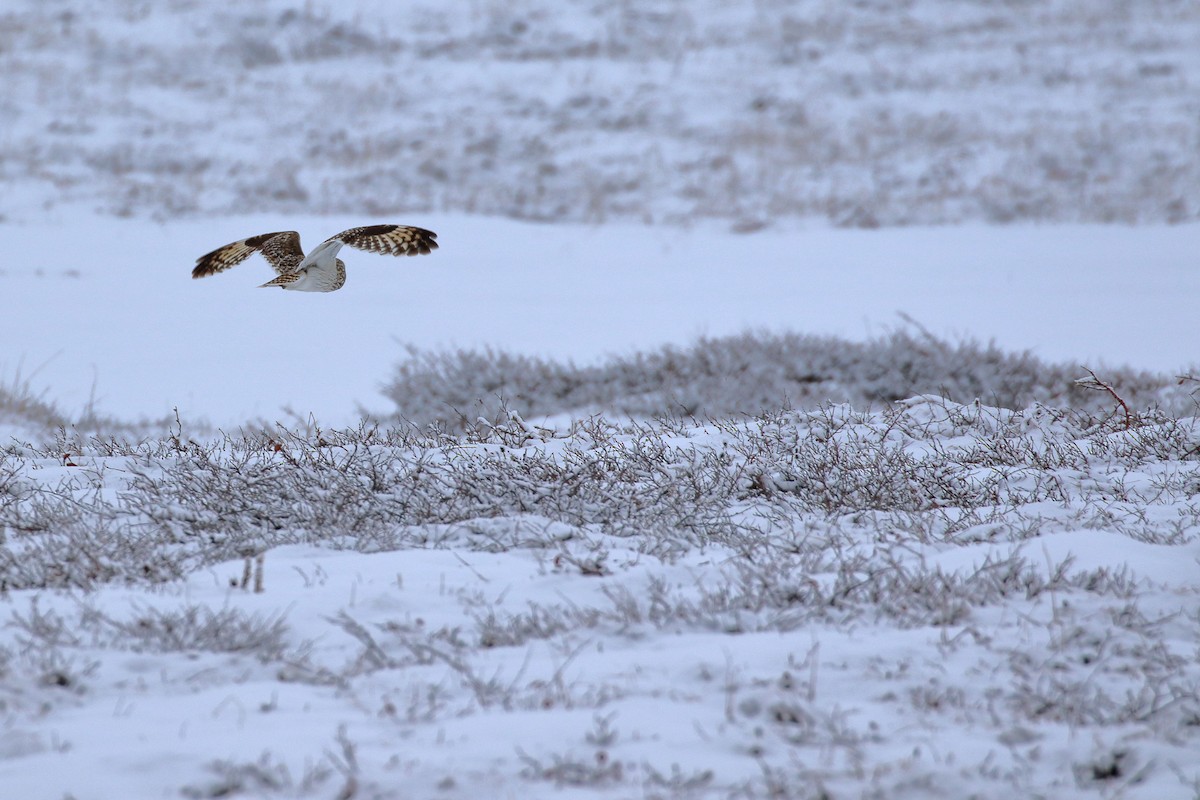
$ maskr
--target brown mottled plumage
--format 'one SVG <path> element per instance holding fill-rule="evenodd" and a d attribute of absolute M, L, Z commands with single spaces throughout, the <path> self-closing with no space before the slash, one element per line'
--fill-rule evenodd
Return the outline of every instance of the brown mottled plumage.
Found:
<path fill-rule="evenodd" d="M 418 227 L 385 224 L 351 228 L 328 239 L 306 257 L 301 247 L 299 234 L 294 231 L 267 233 L 230 243 L 198 258 L 192 273 L 192 278 L 201 278 L 224 271 L 240 263 L 256 252 L 260 252 L 279 276 L 261 286 L 303 291 L 329 292 L 338 290 L 344 285 L 346 277 L 344 262 L 336 258 L 336 252 L 344 245 L 371 252 L 394 256 L 428 254 L 438 247 L 435 233 Z"/>

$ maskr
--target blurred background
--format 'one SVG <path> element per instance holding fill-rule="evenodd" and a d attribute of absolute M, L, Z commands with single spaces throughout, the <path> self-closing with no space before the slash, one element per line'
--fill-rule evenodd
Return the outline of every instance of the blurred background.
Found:
<path fill-rule="evenodd" d="M 64 204 L 83 203 L 106 214 L 164 219 L 207 214 L 465 212 L 543 221 L 718 224 L 742 231 L 811 218 L 852 227 L 983 222 L 1186 222 L 1200 214 L 1200 5 L 1188 0 L 761 0 L 731 4 L 722 0 L 461 0 L 439 3 L 351 0 L 335 3 L 252 0 L 231 4 L 178 0 L 7 0 L 0 14 L 0 182 L 0 215 L 24 220 Z"/>

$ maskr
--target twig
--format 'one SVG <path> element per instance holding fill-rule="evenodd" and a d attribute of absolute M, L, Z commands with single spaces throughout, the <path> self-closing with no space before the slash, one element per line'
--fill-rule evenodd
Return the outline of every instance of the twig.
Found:
<path fill-rule="evenodd" d="M 1102 380 L 1090 369 L 1085 366 L 1080 366 L 1087 371 L 1090 377 L 1077 379 L 1074 383 L 1084 388 L 1105 391 L 1116 401 L 1124 412 L 1126 430 L 1133 428 L 1133 419 L 1132 414 L 1127 404 L 1111 385 Z"/>

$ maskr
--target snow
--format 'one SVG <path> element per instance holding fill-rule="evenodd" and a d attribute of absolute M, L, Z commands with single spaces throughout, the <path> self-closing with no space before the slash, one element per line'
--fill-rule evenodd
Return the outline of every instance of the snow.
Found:
<path fill-rule="evenodd" d="M 909 797 L 1195 798 L 1200 791 L 1200 419 L 1135 407 L 1130 415 L 952 403 L 935 386 L 876 409 L 834 405 L 727 419 L 496 418 L 461 433 L 363 425 L 362 416 L 398 411 L 381 393 L 407 349 L 483 348 L 592 363 L 607 356 L 750 330 L 824 334 L 860 341 L 915 322 L 938 338 L 972 337 L 1055 361 L 1196 376 L 1200 235 L 1199 5 L 1168 0 L 963 3 L 937 0 L 586 3 L 576 0 L 313 4 L 15 0 L 0 13 L 0 397 L 45 398 L 74 418 L 93 412 L 133 424 L 125 435 L 54 427 L 0 404 L 0 798 L 698 798 Z M 436 230 L 441 249 L 403 260 L 343 249 L 348 284 L 332 295 L 260 290 L 270 273 L 259 258 L 198 282 L 189 277 L 196 256 L 248 235 L 295 228 L 309 247 L 346 227 L 391 221 Z"/>
<path fill-rule="evenodd" d="M 3 267 L 0 336 L 9 344 L 0 360 L 0 376 L 21 375 L 71 413 L 92 403 L 102 412 L 130 417 L 180 414 L 228 426 L 255 418 L 284 419 L 284 408 L 327 425 L 351 424 L 360 406 L 375 411 L 391 410 L 378 392 L 408 344 L 429 350 L 480 346 L 589 362 L 605 355 L 753 329 L 802 331 L 860 340 L 902 325 L 901 312 L 942 337 L 972 336 L 1056 361 L 1070 358 L 1092 367 L 1127 365 L 1171 374 L 1197 364 L 1191 299 L 1200 295 L 1195 253 L 1200 252 L 1200 226 L 968 226 L 857 231 L 819 227 L 741 235 L 709 228 L 686 230 L 618 224 L 599 226 L 547 225 L 465 216 L 407 215 L 378 219 L 289 215 L 156 223 L 79 214 L 65 240 L 57 222 L 0 225 L 0 251 L 22 255 Z M 260 257 L 198 282 L 189 277 L 195 257 L 236 238 L 295 228 L 307 244 L 359 223 L 391 220 L 437 231 L 442 248 L 428 256 L 396 260 L 362 252 L 347 254 L 348 285 L 335 294 L 299 297 L 255 288 L 272 274 Z"/>
<path fill-rule="evenodd" d="M 4 452 L 5 492 L 29 509 L 9 518 L 8 624 L 0 633 L 6 733 L 0 783 L 17 796 L 357 796 L 390 797 L 416 791 L 463 795 L 672 793 L 713 798 L 776 789 L 789 797 L 816 783 L 833 795 L 946 796 L 993 792 L 1081 797 L 1118 787 L 1130 796 L 1176 797 L 1196 779 L 1195 568 L 1200 559 L 1195 419 L 1137 426 L 953 404 L 929 395 L 869 415 L 833 408 L 756 420 L 617 428 L 601 421 L 538 434 L 495 428 L 484 442 L 444 437 L 376 440 L 374 432 L 187 443 L 9 445 Z M 177 577 L 142 581 L 145 569 Z M 1010 460 L 1025 447 L 1042 458 Z"/>
<path fill-rule="evenodd" d="M 35 220 L 47 209 L 82 203 L 109 213 L 171 219 L 182 215 L 413 210 L 467 212 L 555 221 L 708 221 L 723 227 L 815 218 L 851 226 L 985 222 L 1182 222 L 1200 215 L 1195 84 L 1200 68 L 1200 22 L 1195 4 L 1170 0 L 1061 0 L 1045 3 L 882 0 L 862 5 L 835 0 L 678 3 L 662 0 L 607 4 L 576 0 L 466 0 L 456 3 L 307 3 L 249 0 L 231 9 L 184 1 L 147 5 L 129 0 L 74 0 L 68 5 L 16 0 L 6 6 L 0 72 L 17 76 L 2 101 L 7 123 L 0 135 L 0 173 L 10 190 L 0 197 L 0 216 Z"/>

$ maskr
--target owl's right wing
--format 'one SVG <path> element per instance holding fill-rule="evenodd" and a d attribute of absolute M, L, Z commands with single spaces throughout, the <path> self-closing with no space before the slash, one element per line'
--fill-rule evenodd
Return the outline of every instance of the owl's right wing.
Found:
<path fill-rule="evenodd" d="M 258 235 L 228 244 L 198 258 L 192 273 L 192 278 L 201 278 L 224 271 L 240 263 L 256 252 L 260 252 L 278 275 L 291 274 L 303 260 L 304 254 L 301 248 L 299 234 L 295 231 L 285 231 Z"/>

